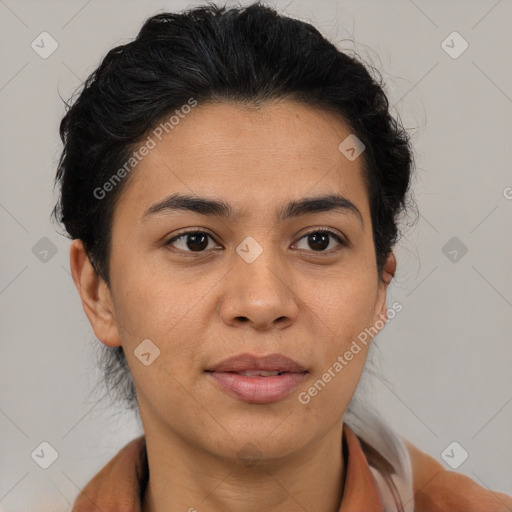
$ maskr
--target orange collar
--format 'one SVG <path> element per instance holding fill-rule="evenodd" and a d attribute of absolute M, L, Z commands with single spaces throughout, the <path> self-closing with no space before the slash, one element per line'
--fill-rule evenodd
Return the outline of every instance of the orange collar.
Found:
<path fill-rule="evenodd" d="M 347 450 L 345 474 L 346 474 L 343 496 L 341 503 L 340 512 L 369 511 L 374 512 L 385 512 L 380 499 L 377 486 L 358 438 L 345 423 L 343 426 L 343 439 Z"/>

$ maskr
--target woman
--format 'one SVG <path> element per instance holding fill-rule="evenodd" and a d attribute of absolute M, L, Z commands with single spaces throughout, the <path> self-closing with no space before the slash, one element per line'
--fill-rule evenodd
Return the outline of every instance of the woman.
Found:
<path fill-rule="evenodd" d="M 140 414 L 145 435 L 131 442 L 96 476 L 76 500 L 73 511 L 285 511 L 512 510 L 512 498 L 486 490 L 468 478 L 445 470 L 431 457 L 419 451 L 353 398 L 373 339 L 400 304 L 387 305 L 386 292 L 397 266 L 392 249 L 397 240 L 397 217 L 406 207 L 413 162 L 408 136 L 389 113 L 386 95 L 362 64 L 339 51 L 308 24 L 279 15 L 274 10 L 257 4 L 244 8 L 199 7 L 182 14 L 160 14 L 146 21 L 135 41 L 110 51 L 63 119 L 60 133 L 65 146 L 56 176 L 62 192 L 55 213 L 73 240 L 69 257 L 73 278 L 96 337 L 107 347 L 107 379 L 122 390 Z"/>

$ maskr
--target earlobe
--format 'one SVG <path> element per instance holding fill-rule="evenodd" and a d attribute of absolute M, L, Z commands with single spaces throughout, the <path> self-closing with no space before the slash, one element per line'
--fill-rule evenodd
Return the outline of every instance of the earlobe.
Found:
<path fill-rule="evenodd" d="M 105 344 L 109 346 L 120 346 L 121 342 L 116 323 L 114 319 L 113 310 L 113 306 L 110 291 L 102 278 L 97 274 L 92 265 L 86 252 L 82 240 L 76 239 L 72 241 L 70 252 L 70 267 L 73 280 L 81 298 L 83 309 L 90 322 L 96 337 Z"/>

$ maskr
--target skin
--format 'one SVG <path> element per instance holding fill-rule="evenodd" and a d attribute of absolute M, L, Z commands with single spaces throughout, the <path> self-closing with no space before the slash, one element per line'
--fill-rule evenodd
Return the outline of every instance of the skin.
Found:
<path fill-rule="evenodd" d="M 196 106 L 134 169 L 114 212 L 110 261 L 110 288 L 94 273 L 80 240 L 73 241 L 70 254 L 71 272 L 96 337 L 108 346 L 123 346 L 137 390 L 139 409 L 146 437 L 150 477 L 143 504 L 143 512 L 208 511 L 313 511 L 338 512 L 345 474 L 341 438 L 343 417 L 359 381 L 366 359 L 369 343 L 307 404 L 300 403 L 296 395 L 312 386 L 364 330 L 386 316 L 386 291 L 397 264 L 391 252 L 381 276 L 377 273 L 368 196 L 362 177 L 362 156 L 350 162 L 337 147 L 351 132 L 347 124 L 333 115 L 286 99 L 250 109 L 235 104 L 215 103 Z M 309 371 L 304 382 L 291 394 L 275 403 L 257 404 L 239 401 L 214 384 L 204 371 L 229 356 L 246 352 L 261 355 L 278 352 L 294 359 Z M 223 218 L 182 210 L 142 217 L 147 208 L 174 193 L 192 194 L 229 202 L 236 217 Z M 276 223 L 275 212 L 289 201 L 331 193 L 341 194 L 359 208 L 364 226 L 357 215 L 337 210 L 308 214 Z M 204 252 L 194 252 L 186 236 L 167 247 L 165 243 L 189 227 L 212 235 Z M 350 243 L 344 247 L 332 236 L 326 249 L 314 251 L 305 234 L 328 228 Z M 134 349 L 147 338 L 160 349 L 160 356 L 147 367 L 134 356 Z M 238 245 L 250 235 L 264 251 L 250 264 L 235 252 Z M 236 454 L 243 449 L 257 453 L 257 460 L 249 466 Z"/>

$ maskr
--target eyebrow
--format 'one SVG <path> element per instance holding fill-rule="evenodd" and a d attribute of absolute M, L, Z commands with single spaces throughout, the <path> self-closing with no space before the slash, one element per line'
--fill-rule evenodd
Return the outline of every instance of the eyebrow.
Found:
<path fill-rule="evenodd" d="M 157 214 L 166 214 L 181 210 L 191 211 L 202 215 L 223 217 L 227 219 L 243 217 L 241 213 L 236 214 L 230 204 L 223 201 L 192 195 L 173 194 L 147 208 L 142 216 L 143 220 Z M 357 216 L 364 230 L 364 222 L 362 214 L 355 204 L 344 196 L 337 194 L 328 194 L 315 197 L 309 197 L 291 201 L 278 210 L 276 214 L 276 222 L 281 222 L 304 215 L 324 212 L 337 211 L 342 213 Z"/>

